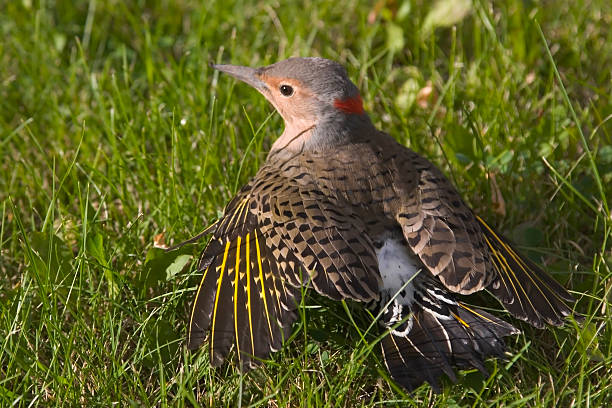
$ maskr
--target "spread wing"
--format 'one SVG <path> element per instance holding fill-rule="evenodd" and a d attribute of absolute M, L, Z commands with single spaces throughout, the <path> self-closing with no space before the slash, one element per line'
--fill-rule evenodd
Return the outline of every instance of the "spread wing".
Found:
<path fill-rule="evenodd" d="M 573 297 L 553 278 L 534 263 L 514 250 L 505 238 L 496 232 L 479 217 L 477 218 L 490 253 L 493 269 L 493 278 L 487 289 L 503 303 L 506 309 L 516 317 L 526 321 L 539 328 L 544 327 L 544 323 L 560 326 L 564 323 L 564 318 L 572 313 L 572 308 L 568 305 L 574 302 Z M 581 316 L 573 315 L 578 320 L 582 320 Z"/>
<path fill-rule="evenodd" d="M 456 293 L 469 294 L 482 289 L 487 285 L 491 278 L 487 273 L 492 268 L 488 261 L 486 244 L 477 221 L 472 211 L 464 202 L 451 184 L 442 173 L 429 162 L 412 151 L 408 151 L 407 161 L 412 164 L 414 174 L 417 178 L 418 182 L 413 191 L 404 200 L 396 216 L 410 247 L 419 257 L 423 263 L 434 275 L 438 276 L 444 285 Z"/>
<path fill-rule="evenodd" d="M 425 159 L 410 151 L 409 160 L 413 165 L 418 182 L 413 194 L 406 198 L 397 216 L 407 242 L 431 273 L 439 277 L 441 282 L 452 291 L 463 294 L 469 294 L 485 288 L 498 298 L 507 310 L 516 317 L 526 321 L 537 327 L 543 327 L 545 323 L 561 325 L 565 317 L 572 313 L 568 303 L 573 302 L 573 298 L 561 285 L 535 264 L 515 251 L 506 240 L 472 212 L 444 175 Z"/>
<path fill-rule="evenodd" d="M 212 365 L 220 365 L 234 343 L 241 363 L 248 368 L 254 360 L 264 358 L 273 350 L 279 349 L 284 338 L 288 336 L 291 324 L 295 319 L 295 311 L 300 298 L 300 280 L 297 260 L 287 251 L 281 251 L 285 256 L 274 252 L 274 248 L 269 245 L 256 216 L 251 210 L 251 198 L 248 190 L 244 190 L 227 205 L 224 217 L 217 224 L 211 240 L 201 255 L 198 269 L 203 273 L 193 305 L 189 329 L 188 348 L 197 348 L 204 340 L 206 333 L 210 330 L 209 343 Z"/>
<path fill-rule="evenodd" d="M 365 230 L 358 218 L 351 218 L 351 211 L 339 211 L 334 200 L 314 186 L 279 178 L 273 174 L 266 174 L 264 168 L 228 205 L 222 219 L 216 224 L 212 239 L 201 255 L 199 269 L 203 274 L 192 309 L 188 347 L 196 349 L 204 340 L 206 332 L 210 331 L 209 342 L 212 365 L 221 364 L 234 344 L 241 366 L 248 367 L 280 348 L 295 318 L 302 288 L 312 286 L 317 292 L 335 299 L 352 299 L 368 301 L 378 297 L 378 271 L 374 249 L 366 234 L 359 234 Z"/>
<path fill-rule="evenodd" d="M 291 250 L 309 275 L 310 282 L 316 291 L 336 300 L 349 299 L 367 302 L 378 298 L 380 276 L 375 251 L 362 220 L 352 211 L 350 205 L 340 205 L 337 199 L 314 186 L 294 186 L 289 192 L 279 194 L 271 199 L 272 232 L 278 234 L 278 242 Z"/>

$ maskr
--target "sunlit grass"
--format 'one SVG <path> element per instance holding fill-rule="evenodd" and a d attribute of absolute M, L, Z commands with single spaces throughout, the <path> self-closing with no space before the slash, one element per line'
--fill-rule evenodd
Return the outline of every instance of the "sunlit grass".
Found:
<path fill-rule="evenodd" d="M 141 6 L 131 2 L 5 2 L 0 4 L 0 375 L 0 405 L 137 406 L 457 406 L 606 406 L 612 399 L 612 294 L 611 221 L 608 200 L 612 195 L 612 77 L 612 7 L 607 0 L 545 3 L 510 0 L 494 7 L 482 1 L 458 2 L 464 9 L 445 22 L 430 13 L 434 6 L 425 1 L 341 2 L 320 0 L 303 3 L 227 1 L 221 2 L 162 2 Z M 324 56 L 342 62 L 362 91 L 363 100 L 375 124 L 441 167 L 477 212 L 492 223 L 575 294 L 586 323 L 539 331 L 513 319 L 523 334 L 508 340 L 508 360 L 488 362 L 489 378 L 476 371 L 461 371 L 457 386 L 446 381 L 442 395 L 434 395 L 427 385 L 408 396 L 391 381 L 382 363 L 375 329 L 366 333 L 371 319 L 357 304 L 334 302 L 309 293 L 286 346 L 258 369 L 243 375 L 232 365 L 211 369 L 206 352 L 189 352 L 184 348 L 189 305 L 199 278 L 193 263 L 204 241 L 170 253 L 154 247 L 186 240 L 217 219 L 231 195 L 256 172 L 283 123 L 259 94 L 208 68 L 209 61 L 254 65 L 267 64 L 292 55 Z M 492 299 L 483 296 L 477 300 L 512 321 Z"/>

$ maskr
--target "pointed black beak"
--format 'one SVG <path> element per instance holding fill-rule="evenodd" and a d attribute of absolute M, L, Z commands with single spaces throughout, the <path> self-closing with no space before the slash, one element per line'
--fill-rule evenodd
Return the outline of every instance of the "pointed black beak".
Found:
<path fill-rule="evenodd" d="M 209 64 L 212 68 L 228 74 L 239 80 L 243 81 L 256 89 L 261 92 L 262 92 L 268 89 L 265 83 L 260 79 L 258 74 L 257 69 L 249 67 L 233 65 L 229 65 L 213 64 Z"/>

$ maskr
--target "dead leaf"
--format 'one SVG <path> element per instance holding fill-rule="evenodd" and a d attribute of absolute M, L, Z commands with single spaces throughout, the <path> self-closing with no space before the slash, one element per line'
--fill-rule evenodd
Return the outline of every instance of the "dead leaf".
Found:
<path fill-rule="evenodd" d="M 431 80 L 428 80 L 425 86 L 419 90 L 416 97 L 416 101 L 419 107 L 423 109 L 427 109 L 431 106 L 435 104 L 437 100 L 437 94 Z"/>
<path fill-rule="evenodd" d="M 368 24 L 374 24 L 380 12 L 385 5 L 386 4 L 386 0 L 378 0 L 370 11 L 368 15 L 367 20 Z"/>
<path fill-rule="evenodd" d="M 166 245 L 165 240 L 165 231 L 162 232 L 154 236 L 153 243 L 154 248 L 166 249 L 170 248 Z"/>
<path fill-rule="evenodd" d="M 496 181 L 495 173 L 489 172 L 488 176 L 491 188 L 492 198 L 491 196 L 491 201 L 493 205 L 493 211 L 505 217 L 506 213 L 506 209 L 505 202 L 500 189 Z"/>

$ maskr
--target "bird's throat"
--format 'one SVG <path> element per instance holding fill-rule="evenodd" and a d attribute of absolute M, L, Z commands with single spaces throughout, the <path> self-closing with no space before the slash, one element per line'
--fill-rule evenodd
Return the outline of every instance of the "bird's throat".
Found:
<path fill-rule="evenodd" d="M 292 152 L 323 150 L 347 144 L 371 139 L 378 132 L 365 113 L 360 115 L 339 113 L 334 110 L 330 115 L 322 115 L 317 120 L 305 117 L 295 118 L 291 121 L 285 120 L 285 130 L 272 146 L 272 151 L 286 150 Z"/>
<path fill-rule="evenodd" d="M 285 122 L 285 129 L 279 138 L 274 143 L 271 150 L 280 150 L 295 151 L 295 152 L 303 150 L 308 143 L 314 131 L 316 125 L 313 121 L 305 120 L 298 120 L 291 122 Z"/>

